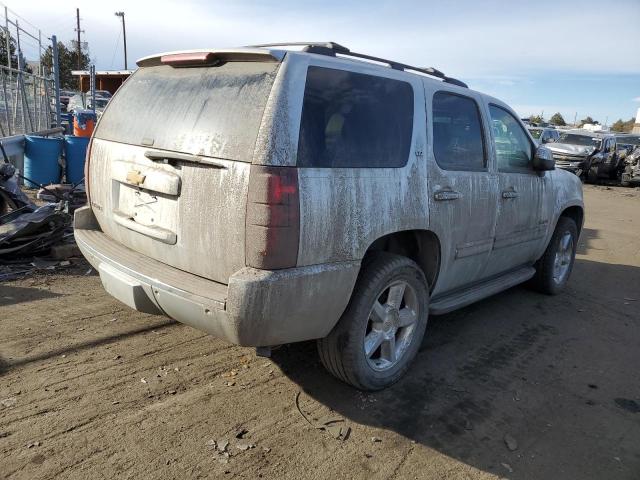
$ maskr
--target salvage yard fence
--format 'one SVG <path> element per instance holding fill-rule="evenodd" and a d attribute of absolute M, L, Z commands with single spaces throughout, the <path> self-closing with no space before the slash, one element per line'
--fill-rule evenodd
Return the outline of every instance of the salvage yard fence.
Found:
<path fill-rule="evenodd" d="M 13 137 L 47 130 L 60 121 L 57 111 L 59 107 L 59 100 L 53 74 L 58 68 L 56 54 L 53 59 L 53 71 L 46 71 L 41 59 L 48 48 L 45 41 L 54 40 L 55 36 L 50 37 L 28 20 L 0 1 L 0 28 L 3 52 L 0 62 L 0 138 Z M 52 45 L 55 51 L 56 46 Z"/>
<path fill-rule="evenodd" d="M 36 74 L 29 73 L 4 66 L 0 66 L 0 136 L 4 137 L 35 132 L 50 128 L 54 119 L 54 114 L 52 98 L 55 98 L 53 80 Z"/>

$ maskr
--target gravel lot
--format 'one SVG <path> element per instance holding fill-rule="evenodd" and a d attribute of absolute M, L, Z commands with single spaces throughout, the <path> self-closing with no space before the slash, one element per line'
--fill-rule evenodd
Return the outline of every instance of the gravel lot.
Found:
<path fill-rule="evenodd" d="M 256 358 L 252 349 L 235 347 L 164 318 L 137 313 L 109 297 L 83 260 L 75 259 L 72 266 L 0 284 L 0 477 L 9 479 L 218 478 L 281 479 L 324 478 L 389 479 L 393 478 L 640 479 L 640 190 L 587 186 L 585 190 L 587 213 L 573 276 L 564 294 L 549 298 L 520 287 L 446 316 L 431 318 L 423 347 L 409 375 L 391 389 L 375 394 L 362 394 L 330 377 L 320 366 L 313 342 L 283 347 L 270 359 Z M 336 439 L 338 427 L 351 428 L 346 440 Z"/>

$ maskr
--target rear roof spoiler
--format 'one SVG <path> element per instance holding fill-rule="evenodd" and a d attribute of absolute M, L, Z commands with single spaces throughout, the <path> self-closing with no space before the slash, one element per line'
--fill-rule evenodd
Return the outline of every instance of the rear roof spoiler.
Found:
<path fill-rule="evenodd" d="M 138 67 L 143 67 L 156 66 L 164 64 L 174 64 L 174 66 L 206 65 L 224 62 L 238 61 L 247 62 L 281 62 L 287 52 L 280 50 L 273 50 L 261 48 L 237 48 L 235 49 L 203 49 L 176 51 L 157 54 L 152 55 L 139 59 L 136 63 Z"/>

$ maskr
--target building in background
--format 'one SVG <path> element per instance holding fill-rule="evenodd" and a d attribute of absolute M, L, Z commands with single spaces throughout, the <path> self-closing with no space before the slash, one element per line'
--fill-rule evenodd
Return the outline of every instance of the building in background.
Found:
<path fill-rule="evenodd" d="M 594 132 L 601 131 L 608 131 L 608 128 L 603 126 L 599 124 L 593 124 L 587 123 L 582 125 L 582 129 Z"/>
<path fill-rule="evenodd" d="M 105 71 L 96 71 L 96 90 L 108 90 L 112 95 L 135 70 L 107 70 Z M 81 90 L 84 92 L 88 91 L 90 87 L 90 75 L 88 70 L 73 70 L 72 75 L 80 77 Z"/>
<path fill-rule="evenodd" d="M 640 134 L 640 108 L 638 108 L 636 118 L 635 123 L 632 130 L 632 133 L 636 134 Z"/>

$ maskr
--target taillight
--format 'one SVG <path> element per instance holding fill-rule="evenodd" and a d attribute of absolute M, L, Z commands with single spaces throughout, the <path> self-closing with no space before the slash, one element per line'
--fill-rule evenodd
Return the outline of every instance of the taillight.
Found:
<path fill-rule="evenodd" d="M 90 199 L 89 178 L 89 168 L 91 151 L 93 139 L 93 135 L 89 141 L 86 154 L 84 166 L 84 182 L 85 190 L 87 198 L 87 203 L 90 207 L 91 203 Z"/>
<path fill-rule="evenodd" d="M 297 261 L 300 225 L 299 208 L 298 173 L 296 168 L 252 165 L 250 169 L 246 227 L 246 265 L 261 269 L 279 269 L 295 267 Z"/>

